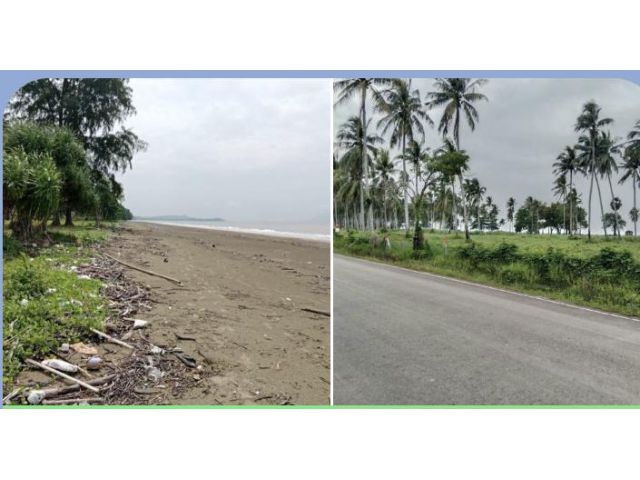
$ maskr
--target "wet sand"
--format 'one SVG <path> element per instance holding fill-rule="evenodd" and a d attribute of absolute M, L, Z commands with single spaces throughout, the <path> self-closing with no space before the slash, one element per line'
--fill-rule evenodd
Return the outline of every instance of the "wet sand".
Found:
<path fill-rule="evenodd" d="M 330 399 L 330 319 L 326 316 L 301 310 L 306 307 L 328 312 L 330 308 L 330 243 L 145 223 L 127 222 L 102 250 L 119 259 L 180 280 L 181 286 L 134 270 L 126 271 L 135 280 L 150 287 L 155 308 L 136 317 L 149 321 L 149 339 L 158 346 L 178 346 L 206 367 L 206 376 L 198 385 L 167 401 L 174 404 L 227 405 L 276 404 L 328 404 Z M 177 335 L 191 339 L 180 340 Z"/>

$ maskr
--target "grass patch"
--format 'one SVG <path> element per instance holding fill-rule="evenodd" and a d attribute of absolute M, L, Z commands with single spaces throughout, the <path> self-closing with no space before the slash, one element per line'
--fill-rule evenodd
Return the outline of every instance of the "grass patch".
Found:
<path fill-rule="evenodd" d="M 56 351 L 62 343 L 86 340 L 92 335 L 88 328 L 101 328 L 108 314 L 108 305 L 101 294 L 102 283 L 96 280 L 79 278 L 72 268 L 89 261 L 92 253 L 91 245 L 106 239 L 109 231 L 82 224 L 75 227 L 57 227 L 50 230 L 49 237 L 54 243 L 41 249 L 36 242 L 23 245 L 13 239 L 6 229 L 3 238 L 4 269 L 3 286 L 3 380 L 5 388 L 9 388 L 15 377 L 23 367 L 24 359 L 33 357 L 40 359 Z"/>
<path fill-rule="evenodd" d="M 465 242 L 463 235 L 424 232 L 428 248 L 417 252 L 412 249 L 411 238 L 407 239 L 404 232 L 390 232 L 391 248 L 387 249 L 373 237 L 381 234 L 345 232 L 334 235 L 334 250 L 339 253 L 368 258 L 409 268 L 511 289 L 581 305 L 633 316 L 640 316 L 640 242 L 636 239 L 607 240 L 598 237 L 591 242 L 581 238 L 575 239 L 559 236 L 500 234 L 473 235 L 471 243 Z"/>

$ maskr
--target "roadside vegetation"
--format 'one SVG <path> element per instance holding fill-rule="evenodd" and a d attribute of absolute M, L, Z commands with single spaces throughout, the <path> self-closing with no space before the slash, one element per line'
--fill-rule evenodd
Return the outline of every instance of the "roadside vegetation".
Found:
<path fill-rule="evenodd" d="M 334 252 L 371 259 L 409 268 L 473 281 L 632 316 L 640 316 L 640 241 L 631 238 L 616 242 L 595 235 L 590 242 L 585 238 L 571 238 L 546 235 L 534 236 L 503 233 L 489 233 L 473 236 L 473 242 L 466 242 L 461 234 L 457 236 L 439 232 L 427 233 L 428 240 L 420 250 L 413 249 L 413 239 L 407 239 L 403 231 L 376 233 L 347 231 L 334 234 Z"/>

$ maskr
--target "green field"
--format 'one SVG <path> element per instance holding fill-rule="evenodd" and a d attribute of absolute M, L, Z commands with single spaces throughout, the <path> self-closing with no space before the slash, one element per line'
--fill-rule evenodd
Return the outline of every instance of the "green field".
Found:
<path fill-rule="evenodd" d="M 108 228 L 96 229 L 87 222 L 80 222 L 74 227 L 50 227 L 49 236 L 51 242 L 41 240 L 23 245 L 14 240 L 5 225 L 3 240 L 3 382 L 6 389 L 10 387 L 15 376 L 21 369 L 26 358 L 41 358 L 56 351 L 62 343 L 79 341 L 90 337 L 89 328 L 101 328 L 108 313 L 108 305 L 101 294 L 102 284 L 96 280 L 79 278 L 72 268 L 88 261 L 92 253 L 92 245 L 108 238 Z"/>
<path fill-rule="evenodd" d="M 589 241 L 584 237 L 570 238 L 558 235 L 535 235 L 500 233 L 472 234 L 472 242 L 466 242 L 463 234 L 424 231 L 425 249 L 415 251 L 412 247 L 412 238 L 406 238 L 404 231 L 389 232 L 390 248 L 384 248 L 381 233 L 343 232 L 334 235 L 334 252 L 396 264 L 408 268 L 435 273 L 515 290 L 627 315 L 640 316 L 640 238 L 607 239 L 598 236 Z"/>

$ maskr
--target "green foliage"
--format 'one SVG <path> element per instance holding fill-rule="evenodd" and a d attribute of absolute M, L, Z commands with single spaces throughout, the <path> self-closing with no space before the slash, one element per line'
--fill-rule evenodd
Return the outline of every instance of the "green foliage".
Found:
<path fill-rule="evenodd" d="M 79 341 L 90 337 L 89 328 L 101 328 L 108 312 L 108 307 L 100 295 L 101 283 L 95 280 L 80 279 L 70 268 L 87 260 L 76 247 L 60 245 L 41 250 L 35 258 L 22 254 L 4 260 L 3 297 L 3 336 L 4 384 L 10 383 L 22 367 L 25 358 L 41 358 L 56 351 L 62 343 Z M 5 237 L 4 241 L 12 250 L 18 247 Z"/>
<path fill-rule="evenodd" d="M 533 236 L 501 233 L 478 235 L 473 243 L 466 243 L 463 238 L 447 238 L 448 248 L 445 256 L 444 242 L 445 234 L 428 234 L 428 253 L 414 250 L 412 239 L 404 239 L 404 232 L 391 232 L 391 249 L 387 250 L 372 244 L 367 234 L 353 234 L 348 237 L 334 237 L 334 248 L 336 252 L 391 262 L 408 267 L 514 289 L 631 315 L 640 315 L 640 241 L 633 239 L 624 239 L 616 242 L 595 238 L 590 242 L 583 239 L 570 239 L 565 236 Z"/>

